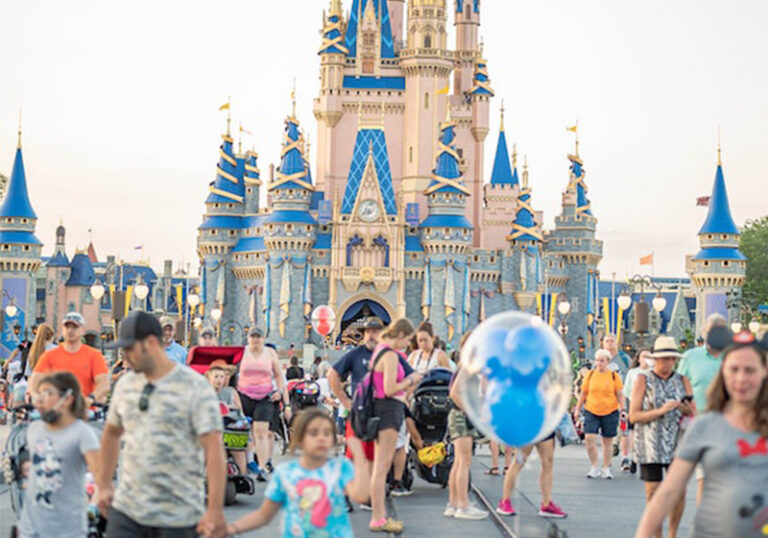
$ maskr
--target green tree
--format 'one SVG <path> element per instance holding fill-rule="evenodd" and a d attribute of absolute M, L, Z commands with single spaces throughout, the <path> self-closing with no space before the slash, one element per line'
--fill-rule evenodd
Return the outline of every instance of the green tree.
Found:
<path fill-rule="evenodd" d="M 747 221 L 741 231 L 740 244 L 740 250 L 748 259 L 746 267 L 746 279 L 743 291 L 745 302 L 754 309 L 761 304 L 768 304 L 768 255 L 768 216 L 759 219 Z"/>

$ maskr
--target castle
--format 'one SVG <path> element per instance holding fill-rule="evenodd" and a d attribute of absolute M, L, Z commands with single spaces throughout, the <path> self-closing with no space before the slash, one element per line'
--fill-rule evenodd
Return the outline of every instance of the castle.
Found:
<path fill-rule="evenodd" d="M 483 170 L 493 88 L 479 39 L 481 0 L 397 0 L 354 0 L 346 16 L 339 0 L 332 0 L 324 19 L 319 54 L 321 88 L 313 106 L 317 124 L 316 167 L 311 169 L 308 142 L 294 109 L 286 118 L 279 166 L 274 174 L 261 175 L 256 152 L 236 150 L 228 121 L 198 234 L 201 306 L 196 312 L 220 328 L 224 342 L 242 344 L 246 326 L 260 325 L 277 346 L 320 340 L 310 329 L 310 313 L 316 306 L 328 304 L 338 316 L 333 338 L 365 317 L 430 319 L 439 335 L 456 348 L 463 333 L 497 312 L 513 309 L 538 314 L 554 326 L 558 321 L 557 304 L 566 297 L 571 307 L 566 338 L 569 349 L 594 349 L 601 331 L 629 329 L 632 313 L 617 311 L 614 285 L 600 280 L 602 242 L 596 238 L 597 221 L 589 201 L 584 164 L 579 154 L 578 136 L 564 176 L 561 209 L 552 230 L 543 230 L 525 163 L 519 171 L 515 148 L 510 153 L 502 120 L 491 171 Z M 5 198 L 0 206 L 0 288 L 3 294 L 1 357 L 7 355 L 19 338 L 15 326 L 26 328 L 43 319 L 54 322 L 58 289 L 74 278 L 66 303 L 84 309 L 91 301 L 88 286 L 108 269 L 97 264 L 88 272 L 85 252 L 76 256 L 85 268 L 66 259 L 61 229 L 52 258 L 42 258 L 42 244 L 35 235 L 36 215 L 28 198 L 20 139 Z M 699 233 L 701 252 L 686 259 L 691 281 L 668 279 L 666 308 L 651 320 L 652 330 L 681 335 L 690 329 L 698 333 L 705 316 L 715 311 L 738 318 L 733 306 L 743 284 L 746 261 L 738 248 L 739 231 L 731 217 L 720 159 L 707 218 Z M 163 311 L 177 293 L 182 306 L 187 293 L 166 269 L 168 285 L 153 287 L 148 300 L 131 306 Z M 103 330 L 110 330 L 108 293 L 94 314 Z M 451 14 L 455 28 L 456 45 L 449 51 L 446 29 Z M 267 207 L 260 207 L 261 188 L 266 189 Z"/>
<path fill-rule="evenodd" d="M 311 338 L 307 323 L 312 308 L 327 303 L 337 314 L 336 334 L 364 315 L 377 315 L 385 321 L 404 315 L 415 321 L 429 319 L 443 338 L 456 347 L 462 334 L 486 317 L 507 309 L 553 312 L 557 295 L 566 295 L 575 312 L 569 319 L 570 335 L 590 335 L 597 315 L 597 268 L 602 256 L 602 242 L 595 238 L 597 222 L 588 201 L 584 167 L 577 150 L 570 156 L 570 174 L 554 230 L 544 232 L 533 202 L 527 167 L 519 174 L 515 151 L 511 158 L 502 124 L 491 175 L 484 170 L 485 143 L 489 130 L 489 112 L 494 93 L 479 39 L 481 8 L 479 0 L 462 1 L 453 5 L 456 40 L 454 51 L 449 49 L 446 30 L 450 6 L 441 0 L 354 0 L 346 18 L 339 0 L 332 0 L 325 20 L 319 52 L 321 89 L 313 105 L 318 126 L 316 170 L 310 169 L 306 139 L 294 110 L 285 121 L 280 165 L 273 177 L 262 179 L 255 152 L 235 153 L 229 128 L 223 137 L 215 179 L 211 184 L 198 240 L 205 305 L 223 310 L 222 324 L 259 324 L 279 346 Z M 260 189 L 267 188 L 268 209 L 259 208 Z"/>

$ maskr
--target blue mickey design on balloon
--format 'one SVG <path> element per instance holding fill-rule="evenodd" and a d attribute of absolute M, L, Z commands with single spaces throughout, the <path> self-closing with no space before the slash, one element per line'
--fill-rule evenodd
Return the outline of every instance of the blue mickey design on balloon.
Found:
<path fill-rule="evenodd" d="M 478 354 L 485 359 L 485 374 L 488 384 L 483 414 L 490 417 L 490 424 L 498 438 L 512 446 L 522 446 L 534 440 L 541 429 L 546 416 L 546 407 L 544 399 L 538 388 L 541 378 L 546 374 L 555 351 L 545 328 L 530 325 L 508 330 L 494 330 L 478 346 Z"/>

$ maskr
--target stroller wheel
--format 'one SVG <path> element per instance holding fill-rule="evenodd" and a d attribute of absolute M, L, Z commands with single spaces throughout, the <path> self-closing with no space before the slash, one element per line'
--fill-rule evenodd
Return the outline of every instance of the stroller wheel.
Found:
<path fill-rule="evenodd" d="M 225 505 L 228 506 L 234 504 L 236 498 L 237 492 L 236 485 L 233 480 L 227 480 L 226 484 L 225 495 Z"/>

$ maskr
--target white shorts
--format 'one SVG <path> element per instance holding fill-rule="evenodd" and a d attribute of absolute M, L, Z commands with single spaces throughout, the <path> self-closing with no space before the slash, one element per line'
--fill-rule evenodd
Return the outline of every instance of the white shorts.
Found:
<path fill-rule="evenodd" d="M 405 422 L 404 420 L 399 431 L 397 440 L 395 450 L 405 447 L 408 443 L 409 438 Z"/>

